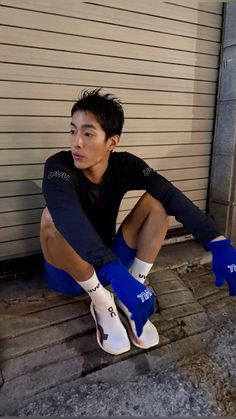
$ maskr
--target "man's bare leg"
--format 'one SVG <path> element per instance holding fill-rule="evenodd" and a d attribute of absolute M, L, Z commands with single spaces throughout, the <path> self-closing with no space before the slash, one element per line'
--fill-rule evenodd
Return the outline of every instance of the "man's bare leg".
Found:
<path fill-rule="evenodd" d="M 93 266 L 81 258 L 74 250 L 57 229 L 56 229 L 49 211 L 46 207 L 43 211 L 41 219 L 40 230 L 40 239 L 42 251 L 46 260 L 51 264 L 56 267 L 65 271 L 72 276 L 75 280 L 80 282 L 88 280 L 92 275 L 94 271 Z"/>
<path fill-rule="evenodd" d="M 114 300 L 113 294 L 103 287 L 96 274 L 92 265 L 82 259 L 73 249 L 56 228 L 54 224 L 51 216 L 47 208 L 45 208 L 42 215 L 40 230 L 40 238 L 42 250 L 45 258 L 47 262 L 58 268 L 63 270 L 79 283 L 79 285 L 90 295 L 92 302 L 90 308 L 97 327 L 97 341 L 101 348 L 107 352 L 116 355 L 130 350 L 130 343 L 125 329 L 120 320 Z"/>
<path fill-rule="evenodd" d="M 131 248 L 137 249 L 136 257 L 150 264 L 153 264 L 162 245 L 168 229 L 169 223 L 169 219 L 161 203 L 146 192 L 140 199 L 123 222 L 122 226 L 122 230 L 125 241 Z"/>
<path fill-rule="evenodd" d="M 162 245 L 168 228 L 168 217 L 162 205 L 146 192 L 140 199 L 133 209 L 123 222 L 122 227 L 123 236 L 125 241 L 128 246 L 137 250 L 136 256 L 132 265 L 129 270 L 132 275 L 140 282 L 144 282 L 146 276 L 151 268 Z M 117 300 L 117 304 L 126 316 L 129 326 L 129 334 L 132 342 L 137 346 L 146 349 L 155 346 L 159 343 L 159 336 L 156 327 L 148 320 L 143 329 L 142 335 L 139 338 L 136 333 L 136 329 L 131 314 L 121 301 Z"/>

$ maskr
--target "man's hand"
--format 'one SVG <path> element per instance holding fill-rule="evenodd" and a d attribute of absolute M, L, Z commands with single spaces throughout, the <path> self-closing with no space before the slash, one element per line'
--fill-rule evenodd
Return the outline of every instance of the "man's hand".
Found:
<path fill-rule="evenodd" d="M 228 285 L 229 291 L 230 296 L 236 296 L 236 250 L 231 244 L 230 239 L 225 239 L 223 240 L 212 241 L 207 243 L 206 247 L 211 250 L 212 254 L 212 269 L 215 275 L 215 284 L 219 287 L 223 285 L 226 279 Z"/>
<path fill-rule="evenodd" d="M 154 295 L 150 289 L 138 281 L 134 278 L 132 276 L 122 264 L 119 260 L 111 262 L 101 268 L 97 272 L 99 276 L 104 276 L 111 284 L 114 291 L 117 296 L 121 301 L 128 309 L 132 315 L 132 320 L 134 320 L 136 326 L 137 336 L 140 336 L 142 333 L 143 327 L 147 321 L 150 316 L 154 313 L 155 309 L 155 300 Z"/>

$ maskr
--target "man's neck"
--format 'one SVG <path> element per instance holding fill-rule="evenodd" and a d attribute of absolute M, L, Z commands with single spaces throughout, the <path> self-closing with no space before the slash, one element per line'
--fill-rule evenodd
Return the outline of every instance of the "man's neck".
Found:
<path fill-rule="evenodd" d="M 83 174 L 92 182 L 96 184 L 100 184 L 102 182 L 105 171 L 106 172 L 108 165 L 108 160 L 105 165 L 92 167 L 93 168 L 85 169 L 83 170 Z"/>

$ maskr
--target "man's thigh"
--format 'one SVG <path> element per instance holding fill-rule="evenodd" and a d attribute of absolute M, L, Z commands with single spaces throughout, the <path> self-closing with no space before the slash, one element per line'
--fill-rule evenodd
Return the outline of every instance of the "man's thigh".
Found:
<path fill-rule="evenodd" d="M 111 249 L 119 260 L 128 268 L 131 266 L 136 255 L 136 250 L 135 248 L 131 248 L 126 242 L 124 238 L 123 233 L 122 225 L 121 225 L 117 232 L 111 245 Z"/>
<path fill-rule="evenodd" d="M 141 197 L 133 208 L 124 220 L 122 224 L 122 230 L 124 239 L 128 246 L 132 248 L 137 248 L 137 240 L 139 232 L 143 225 L 145 220 L 149 215 L 152 208 L 157 205 L 158 201 L 146 192 Z"/>

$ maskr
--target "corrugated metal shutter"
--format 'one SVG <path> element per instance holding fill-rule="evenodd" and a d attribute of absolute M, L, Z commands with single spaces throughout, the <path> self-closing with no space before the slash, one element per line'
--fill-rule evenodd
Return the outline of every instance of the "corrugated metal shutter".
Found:
<path fill-rule="evenodd" d="M 142 3 L 129 0 L 101 0 L 93 2 L 80 2 L 76 0 L 1 0 L 0 12 L 0 198 L 0 258 L 5 259 L 28 254 L 39 250 L 39 221 L 44 202 L 41 192 L 41 182 L 44 160 L 59 150 L 68 148 L 67 135 L 71 105 L 82 88 L 103 86 L 104 90 L 115 94 L 123 101 L 126 114 L 126 122 L 119 150 L 127 150 L 141 157 L 182 190 L 201 208 L 205 209 L 218 71 L 222 14 L 222 3 L 192 3 L 187 1 L 162 3 L 152 0 L 147 0 Z M 118 223 L 122 220 L 138 199 L 138 192 L 131 192 L 122 202 Z M 172 218 L 172 228 L 177 222 Z"/>

